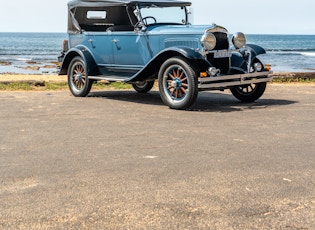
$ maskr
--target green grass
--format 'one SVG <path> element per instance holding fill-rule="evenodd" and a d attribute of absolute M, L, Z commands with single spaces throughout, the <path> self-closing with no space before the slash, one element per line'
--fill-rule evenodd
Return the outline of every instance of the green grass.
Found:
<path fill-rule="evenodd" d="M 53 90 L 67 90 L 69 85 L 65 82 L 39 82 L 41 83 L 35 82 L 13 82 L 11 83 L 0 83 L 0 90 L 3 91 L 43 91 L 48 90 L 46 91 Z M 96 82 L 98 83 L 94 83 L 92 88 L 97 90 L 116 89 L 132 89 L 132 86 L 129 84 L 118 82 L 110 83 L 112 84 L 101 82 Z"/>
<path fill-rule="evenodd" d="M 119 90 L 128 89 L 132 89 L 132 85 L 121 82 L 115 82 L 108 84 L 110 83 L 99 82 L 97 82 L 93 84 L 93 89 L 121 89 Z"/>
<path fill-rule="evenodd" d="M 274 78 L 272 82 L 277 83 L 315 83 L 315 78 L 306 78 L 290 77 L 276 77 L 278 78 Z"/>
<path fill-rule="evenodd" d="M 43 91 L 48 90 L 46 91 L 61 90 L 68 90 L 68 86 L 67 82 L 14 82 L 10 83 L 0 83 L 0 91 Z M 101 82 L 95 82 L 93 85 L 92 89 L 97 90 L 107 90 L 112 89 L 121 90 L 132 89 L 132 85 L 121 82 L 118 82 L 108 83 L 100 81 Z M 315 83 L 315 78 L 309 78 L 289 77 L 275 77 L 272 82 L 277 83 Z"/>
<path fill-rule="evenodd" d="M 5 91 L 15 91 L 20 90 L 27 91 L 32 90 L 33 86 L 32 85 L 28 83 L 18 82 L 13 82 L 11 83 L 1 83 L 0 86 L 0 90 Z"/>

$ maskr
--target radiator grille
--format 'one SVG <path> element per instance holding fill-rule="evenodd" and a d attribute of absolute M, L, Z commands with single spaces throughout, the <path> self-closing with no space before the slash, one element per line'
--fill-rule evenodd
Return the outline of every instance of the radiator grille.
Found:
<path fill-rule="evenodd" d="M 223 58 L 214 58 L 214 54 L 212 53 L 211 53 L 207 55 L 207 60 L 215 67 L 221 70 L 221 73 L 226 74 L 229 72 L 230 68 L 230 59 L 229 57 Z M 217 42 L 216 47 L 213 49 L 216 50 L 224 50 L 229 49 L 229 45 L 228 36 L 226 33 L 214 32 L 216 33 L 212 33 L 215 35 Z"/>

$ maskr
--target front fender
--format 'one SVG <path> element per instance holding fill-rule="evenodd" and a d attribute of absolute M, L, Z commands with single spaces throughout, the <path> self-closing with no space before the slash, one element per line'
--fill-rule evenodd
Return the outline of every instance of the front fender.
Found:
<path fill-rule="evenodd" d="M 148 80 L 146 79 L 152 78 L 152 76 L 156 77 L 162 64 L 168 59 L 172 57 L 181 56 L 186 58 L 191 64 L 193 68 L 197 71 L 205 71 L 210 67 L 212 66 L 200 53 L 190 48 L 186 47 L 171 47 L 164 50 L 159 53 L 153 58 L 151 60 L 144 68 L 126 82 L 134 82 Z"/>
<path fill-rule="evenodd" d="M 59 75 L 67 75 L 68 69 L 71 62 L 74 57 L 79 56 L 84 60 L 87 69 L 88 75 L 97 75 L 99 74 L 99 70 L 95 61 L 93 57 L 86 47 L 82 46 L 78 46 L 71 49 L 66 53 L 60 70 Z"/>
<path fill-rule="evenodd" d="M 265 54 L 266 53 L 265 49 L 260 46 L 253 44 L 247 44 L 246 47 L 250 48 L 252 51 L 253 52 L 255 53 L 255 57 L 261 54 Z"/>
<path fill-rule="evenodd" d="M 240 50 L 239 52 L 234 52 L 232 53 L 231 62 L 231 69 L 241 69 L 242 71 L 247 70 L 247 67 L 248 55 L 245 55 L 245 50 L 249 51 L 251 54 L 251 62 L 252 62 L 256 59 L 258 55 L 264 54 L 266 53 L 265 49 L 257 45 L 251 44 L 247 44 L 245 48 Z"/>

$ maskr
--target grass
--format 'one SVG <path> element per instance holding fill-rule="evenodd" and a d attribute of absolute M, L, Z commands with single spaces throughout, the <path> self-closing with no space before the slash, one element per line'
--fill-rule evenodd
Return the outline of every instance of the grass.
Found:
<path fill-rule="evenodd" d="M 132 89 L 132 85 L 126 83 L 120 82 L 115 82 L 108 84 L 110 83 L 99 82 L 97 82 L 93 84 L 93 89 L 121 89 L 119 90 L 128 89 Z"/>
<path fill-rule="evenodd" d="M 14 82 L 10 83 L 1 83 L 0 86 L 0 90 L 5 91 L 13 91 L 20 90 L 27 91 L 32 90 L 33 86 L 27 83 L 21 82 Z"/>
<path fill-rule="evenodd" d="M 48 90 L 46 91 L 55 90 L 67 90 L 69 85 L 65 82 L 8 82 L 6 83 L 0 83 L 0 91 L 43 91 Z M 98 82 L 93 84 L 93 89 L 100 90 L 105 89 L 103 90 L 110 89 L 130 89 L 133 87 L 129 84 L 128 84 L 120 82 L 116 82 L 109 84 L 110 83 Z"/>
<path fill-rule="evenodd" d="M 273 82 L 278 83 L 315 83 L 315 73 L 313 72 L 291 72 L 286 73 L 274 73 L 274 77 Z"/>
<path fill-rule="evenodd" d="M 315 83 L 315 78 L 298 78 L 292 77 L 294 78 L 274 78 L 272 82 L 277 83 Z"/>
<path fill-rule="evenodd" d="M 48 90 L 46 91 L 61 90 L 68 90 L 68 86 L 67 82 L 37 82 L 12 82 L 0 83 L 0 91 L 43 91 Z M 107 90 L 114 89 L 119 90 L 132 89 L 132 85 L 121 82 L 117 82 L 109 83 L 100 81 L 93 84 L 93 90 Z M 277 83 L 315 83 L 315 78 L 310 78 L 290 77 L 275 77 L 272 82 Z"/>

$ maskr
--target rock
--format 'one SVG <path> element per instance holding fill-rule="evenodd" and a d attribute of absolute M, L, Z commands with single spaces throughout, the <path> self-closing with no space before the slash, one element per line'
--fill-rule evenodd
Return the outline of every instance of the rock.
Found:
<path fill-rule="evenodd" d="M 56 65 L 46 65 L 41 68 L 56 68 Z"/>
<path fill-rule="evenodd" d="M 12 64 L 12 62 L 0 61 L 0 65 L 2 65 L 7 66 Z"/>
<path fill-rule="evenodd" d="M 27 64 L 40 64 L 38 62 L 34 61 L 26 61 Z"/>
<path fill-rule="evenodd" d="M 40 69 L 40 67 L 38 66 L 30 66 L 22 67 L 18 66 L 16 67 L 21 68 L 25 70 L 35 70 L 36 71 Z"/>

